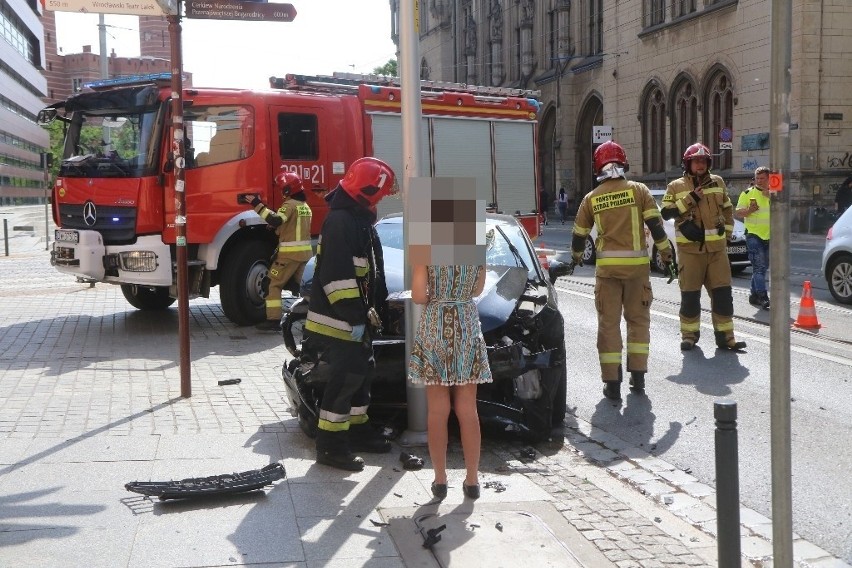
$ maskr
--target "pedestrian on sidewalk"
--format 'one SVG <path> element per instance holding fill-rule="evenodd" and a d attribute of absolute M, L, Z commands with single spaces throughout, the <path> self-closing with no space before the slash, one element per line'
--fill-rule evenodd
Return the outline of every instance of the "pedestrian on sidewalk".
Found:
<path fill-rule="evenodd" d="M 352 452 L 384 453 L 390 450 L 390 442 L 373 429 L 367 413 L 370 400 L 370 361 L 372 357 L 372 326 L 378 325 L 375 307 L 388 295 L 383 282 L 384 269 L 380 243 L 374 228 L 376 204 L 385 196 L 398 192 L 393 171 L 385 162 L 371 157 L 355 160 L 338 185 L 328 197 L 329 211 L 322 228 L 317 248 L 316 265 L 305 328 L 306 340 L 312 343 L 318 352 L 322 352 L 329 365 L 329 378 L 320 401 L 316 440 L 316 462 L 347 471 L 362 471 L 365 461 Z"/>
<path fill-rule="evenodd" d="M 560 189 L 557 200 L 557 206 L 560 214 L 561 220 L 561 224 L 564 225 L 566 219 L 568 204 L 568 198 L 566 193 L 564 187 L 560 187 Z"/>
<path fill-rule="evenodd" d="M 282 172 L 274 178 L 274 188 L 281 191 L 283 199 L 282 206 L 276 212 L 263 203 L 257 195 L 243 197 L 244 202 L 249 203 L 276 233 L 279 242 L 270 260 L 269 274 L 263 283 L 265 295 L 266 320 L 256 325 L 257 330 L 280 332 L 282 312 L 282 290 L 293 280 L 297 291 L 307 262 L 314 255 L 310 239 L 312 212 L 306 201 L 302 178 L 291 172 Z"/>
<path fill-rule="evenodd" d="M 837 190 L 835 201 L 835 208 L 839 215 L 846 211 L 852 203 L 852 175 L 848 176 Z"/>
<path fill-rule="evenodd" d="M 548 210 L 550 206 L 550 194 L 542 187 L 539 192 L 539 201 L 540 211 L 544 226 L 548 225 Z"/>
<path fill-rule="evenodd" d="M 736 218 L 743 220 L 745 225 L 747 250 L 752 269 L 751 287 L 749 299 L 749 304 L 768 310 L 770 306 L 766 283 L 766 276 L 769 265 L 770 211 L 770 193 L 768 187 L 768 182 L 770 171 L 769 167 L 761 166 L 754 171 L 754 181 L 752 186 L 740 194 L 734 214 Z"/>
<path fill-rule="evenodd" d="M 413 383 L 425 384 L 427 404 L 427 443 L 434 470 L 434 478 L 431 488 L 434 498 L 443 499 L 447 496 L 447 470 L 448 421 L 451 407 L 458 421 L 466 471 L 462 487 L 465 498 L 476 499 L 480 494 L 478 475 L 481 446 L 481 437 L 476 398 L 478 384 L 492 382 L 492 377 L 476 304 L 474 298 L 483 292 L 486 274 L 483 249 L 481 264 L 433 264 L 434 256 L 427 265 L 415 259 L 412 268 L 412 301 L 425 306 L 418 324 L 409 363 L 408 376 Z M 453 219 L 454 224 L 477 226 L 474 214 L 470 219 Z M 475 212 L 475 199 L 472 207 L 454 207 L 455 215 Z M 465 233 L 475 237 L 475 229 Z M 453 245 L 465 245 L 456 240 Z"/>
<path fill-rule="evenodd" d="M 701 289 L 706 288 L 711 298 L 711 310 L 716 344 L 718 348 L 738 351 L 746 347 L 746 343 L 735 339 L 733 321 L 732 276 L 726 248 L 733 231 L 733 209 L 724 180 L 710 171 L 712 155 L 709 149 L 701 143 L 694 143 L 685 150 L 682 159 L 684 175 L 668 184 L 661 211 L 663 219 L 675 219 L 678 254 L 678 278 L 681 291 L 680 322 L 682 340 L 680 346 L 683 351 L 691 350 L 700 339 Z"/>
<path fill-rule="evenodd" d="M 606 141 L 594 151 L 594 165 L 599 185 L 585 196 L 579 207 L 573 230 L 572 251 L 574 262 L 580 264 L 586 241 L 594 225 L 598 225 L 597 257 L 595 277 L 595 302 L 598 318 L 597 344 L 605 397 L 615 400 L 621 399 L 623 341 L 620 326 L 623 312 L 627 330 L 627 369 L 631 373 L 630 387 L 637 392 L 644 392 L 650 337 L 650 308 L 653 297 L 650 280 L 650 266 L 643 223 L 648 228 L 664 262 L 670 264 L 672 257 L 671 247 L 665 233 L 660 212 L 649 189 L 643 184 L 626 180 L 625 173 L 629 166 L 624 148 L 612 141 Z"/>

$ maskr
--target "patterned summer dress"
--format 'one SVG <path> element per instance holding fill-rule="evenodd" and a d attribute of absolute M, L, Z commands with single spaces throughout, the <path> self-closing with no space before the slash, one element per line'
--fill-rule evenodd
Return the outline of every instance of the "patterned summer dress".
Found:
<path fill-rule="evenodd" d="M 409 367 L 409 378 L 412 382 L 446 386 L 492 382 L 492 378 L 476 305 L 471 296 L 478 276 L 483 268 L 479 266 L 457 265 L 453 266 L 428 266 L 427 271 L 430 300 L 424 307 L 413 344 Z"/>

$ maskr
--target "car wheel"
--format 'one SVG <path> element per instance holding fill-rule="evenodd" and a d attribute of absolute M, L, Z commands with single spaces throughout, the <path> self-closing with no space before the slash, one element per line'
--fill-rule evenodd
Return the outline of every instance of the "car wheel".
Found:
<path fill-rule="evenodd" d="M 833 259 L 830 263 L 826 272 L 826 278 L 830 292 L 837 301 L 844 304 L 848 304 L 852 303 L 852 256 L 848 255 L 843 255 Z"/>
<path fill-rule="evenodd" d="M 596 260 L 596 253 L 594 241 L 590 236 L 587 236 L 583 252 L 582 259 L 584 264 L 594 264 Z"/>
<path fill-rule="evenodd" d="M 666 274 L 665 265 L 663 261 L 660 253 L 655 244 L 652 250 L 653 257 L 651 263 L 653 269 L 661 273 Z M 672 252 L 672 262 L 676 264 L 676 254 L 674 251 L 674 247 L 671 242 L 669 242 Z"/>
<path fill-rule="evenodd" d="M 127 301 L 134 307 L 143 311 L 156 311 L 165 310 L 177 300 L 169 296 L 169 287 L 154 287 L 131 284 L 123 284 L 120 286 L 123 294 Z"/>

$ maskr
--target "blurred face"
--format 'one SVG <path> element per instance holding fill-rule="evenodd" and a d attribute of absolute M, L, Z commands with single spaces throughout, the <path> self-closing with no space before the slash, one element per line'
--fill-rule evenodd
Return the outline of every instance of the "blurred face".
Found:
<path fill-rule="evenodd" d="M 764 172 L 755 175 L 755 186 L 761 189 L 768 189 L 768 184 L 769 174 Z"/>
<path fill-rule="evenodd" d="M 709 166 L 709 160 L 705 157 L 695 157 L 689 161 L 690 173 L 693 175 L 699 176 L 703 175 L 708 172 Z"/>

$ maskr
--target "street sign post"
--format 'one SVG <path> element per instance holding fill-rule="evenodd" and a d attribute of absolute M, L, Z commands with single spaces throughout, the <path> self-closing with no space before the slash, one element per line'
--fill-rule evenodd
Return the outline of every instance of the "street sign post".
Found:
<path fill-rule="evenodd" d="M 198 19 L 209 19 L 255 21 L 292 22 L 296 16 L 296 10 L 292 4 L 276 3 L 268 3 L 219 0 L 188 0 L 185 4 L 187 18 Z"/>

